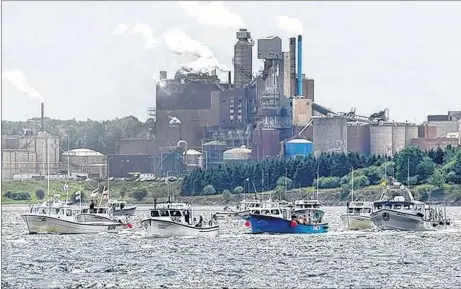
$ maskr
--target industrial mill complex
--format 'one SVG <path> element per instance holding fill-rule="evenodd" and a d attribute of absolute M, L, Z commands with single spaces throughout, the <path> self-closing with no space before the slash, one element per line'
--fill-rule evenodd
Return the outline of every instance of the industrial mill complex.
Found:
<path fill-rule="evenodd" d="M 156 106 L 151 112 L 155 119 L 155 130 L 142 139 L 122 139 L 118 145 L 118 154 L 106 156 L 101 153 L 84 148 L 63 152 L 59 152 L 59 137 L 48 135 L 43 127 L 43 105 L 42 110 L 42 132 L 35 135 L 11 136 L 2 136 L 2 179 L 8 179 L 46 174 L 44 163 L 49 164 L 51 172 L 56 173 L 64 168 L 76 173 L 120 178 L 134 172 L 159 176 L 169 173 L 179 175 L 196 168 L 208 169 L 224 163 L 246 162 L 268 158 L 303 156 L 311 153 L 332 152 L 340 153 L 355 152 L 368 155 L 393 155 L 407 146 L 414 145 L 424 150 L 451 145 L 456 146 L 460 144 L 461 125 L 461 111 L 449 111 L 447 115 L 429 115 L 426 122 L 419 124 L 389 120 L 388 110 L 384 109 L 369 116 L 360 116 L 353 108 L 348 112 L 335 112 L 323 106 L 315 99 L 314 81 L 302 72 L 302 35 L 289 39 L 289 51 L 282 51 L 282 38 L 274 36 L 253 40 L 250 31 L 241 28 L 236 34 L 237 41 L 234 46 L 233 73 L 229 72 L 225 80 L 219 79 L 215 71 L 203 73 L 179 71 L 170 79 L 165 71 L 159 71 L 160 77 L 156 87 Z M 263 60 L 263 67 L 257 74 L 252 66 L 255 49 L 257 58 Z"/>

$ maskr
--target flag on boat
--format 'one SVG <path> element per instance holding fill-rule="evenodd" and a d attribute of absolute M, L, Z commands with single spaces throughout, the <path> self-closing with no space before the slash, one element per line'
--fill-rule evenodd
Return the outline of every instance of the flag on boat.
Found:
<path fill-rule="evenodd" d="M 98 195 L 98 189 L 93 190 L 90 194 L 90 197 L 93 198 L 97 197 Z"/>
<path fill-rule="evenodd" d="M 104 186 L 102 194 L 103 198 L 104 199 L 108 199 L 109 196 L 109 192 L 107 186 Z"/>

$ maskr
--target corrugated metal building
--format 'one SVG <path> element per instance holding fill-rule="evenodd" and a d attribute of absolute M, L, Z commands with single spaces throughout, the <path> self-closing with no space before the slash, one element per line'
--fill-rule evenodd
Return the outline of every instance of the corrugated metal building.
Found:
<path fill-rule="evenodd" d="M 266 129 L 256 128 L 253 132 L 252 154 L 253 158 L 257 160 L 261 160 L 268 157 L 276 157 L 280 156 L 280 147 L 279 149 L 280 134 L 278 130 L 272 129 Z"/>
<path fill-rule="evenodd" d="M 153 173 L 153 157 L 150 155 L 139 154 L 137 155 L 108 155 L 109 172 L 109 176 L 112 177 L 119 178 L 128 177 L 130 173 Z"/>

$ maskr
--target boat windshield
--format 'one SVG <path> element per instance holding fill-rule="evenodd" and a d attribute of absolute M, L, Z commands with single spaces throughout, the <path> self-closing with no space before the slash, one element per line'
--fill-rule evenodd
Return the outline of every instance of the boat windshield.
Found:
<path fill-rule="evenodd" d="M 347 213 L 352 214 L 363 214 L 361 213 L 367 214 L 371 213 L 371 208 L 348 208 Z"/>

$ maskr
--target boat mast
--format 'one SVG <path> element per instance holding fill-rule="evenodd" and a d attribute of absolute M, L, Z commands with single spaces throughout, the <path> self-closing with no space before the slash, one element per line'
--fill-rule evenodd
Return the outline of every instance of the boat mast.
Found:
<path fill-rule="evenodd" d="M 387 158 L 384 163 L 385 176 L 385 180 L 383 181 L 385 181 L 385 185 L 387 185 Z"/>
<path fill-rule="evenodd" d="M 285 173 L 285 177 L 284 182 L 285 180 L 284 185 L 284 194 L 286 197 L 287 185 L 287 172 L 288 170 L 286 165 Z M 282 200 L 281 196 L 280 195 L 280 200 Z"/>
<path fill-rule="evenodd" d="M 409 164 L 409 156 L 407 159 L 407 187 L 410 188 L 410 180 L 409 167 L 410 169 Z"/>
<path fill-rule="evenodd" d="M 319 159 L 317 162 L 317 174 L 316 189 L 316 200 L 318 200 L 318 196 L 319 184 Z"/>
<path fill-rule="evenodd" d="M 48 149 L 46 150 L 47 154 L 47 160 L 46 158 L 47 162 L 47 189 L 48 199 L 50 199 L 50 171 L 49 160 L 49 156 Z M 48 147 L 48 142 L 47 145 Z"/>
<path fill-rule="evenodd" d="M 353 168 L 351 172 L 352 178 L 352 184 L 351 197 L 353 203 L 354 201 L 354 170 Z"/>

